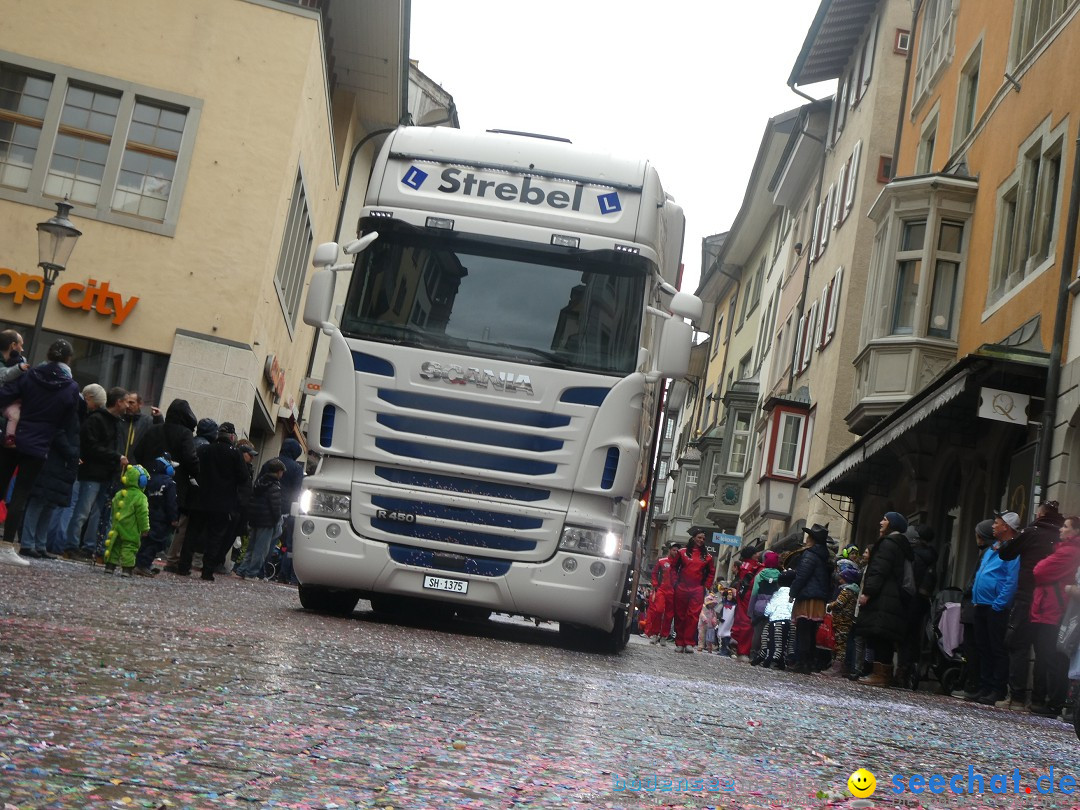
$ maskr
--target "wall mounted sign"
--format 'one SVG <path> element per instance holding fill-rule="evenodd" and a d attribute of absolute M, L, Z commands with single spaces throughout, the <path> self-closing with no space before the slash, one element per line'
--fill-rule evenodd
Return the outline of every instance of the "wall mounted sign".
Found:
<path fill-rule="evenodd" d="M 1011 423 L 1026 427 L 1028 422 L 1028 408 L 1030 401 L 1029 395 L 984 387 L 980 389 L 980 403 L 978 413 L 979 417 Z"/>
<path fill-rule="evenodd" d="M 140 298 L 132 296 L 125 299 L 122 294 L 110 289 L 109 282 L 99 282 L 91 277 L 86 283 L 70 282 L 60 285 L 57 292 L 57 302 L 66 309 L 77 309 L 109 317 L 113 325 L 120 326 L 131 313 Z M 0 267 L 0 296 L 11 296 L 14 305 L 21 305 L 26 300 L 41 301 L 44 284 L 42 276 L 26 274 L 7 268 Z"/>

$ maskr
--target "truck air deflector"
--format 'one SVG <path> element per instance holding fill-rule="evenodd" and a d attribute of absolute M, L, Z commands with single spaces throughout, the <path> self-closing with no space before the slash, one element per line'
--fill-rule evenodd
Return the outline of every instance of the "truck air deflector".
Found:
<path fill-rule="evenodd" d="M 397 456 L 460 466 L 534 476 L 548 475 L 557 471 L 557 464 L 551 463 L 501 456 L 475 451 L 467 451 L 449 447 L 427 445 L 412 441 L 381 438 L 376 438 L 374 444 L 379 449 Z"/>
<path fill-rule="evenodd" d="M 525 502 L 536 502 L 548 500 L 551 494 L 549 490 L 487 481 L 481 481 L 459 477 L 403 470 L 380 466 L 375 466 L 375 474 L 384 480 L 412 488 L 416 488 L 473 495 Z"/>
<path fill-rule="evenodd" d="M 564 442 L 556 439 L 515 433 L 474 425 L 454 423 L 408 416 L 397 416 L 386 414 L 378 414 L 377 422 L 397 432 L 415 434 L 428 437 L 446 439 L 484 445 L 535 452 L 549 452 L 562 449 Z"/>
<path fill-rule="evenodd" d="M 382 358 L 369 354 L 353 350 L 351 354 L 355 371 L 359 372 L 391 377 L 395 376 L 395 370 L 392 363 Z"/>
<path fill-rule="evenodd" d="M 438 413 L 475 419 L 541 428 L 565 427 L 570 424 L 571 418 L 566 416 L 486 403 L 387 389 L 378 389 L 378 398 L 395 406 L 432 413 Z"/>
<path fill-rule="evenodd" d="M 601 482 L 601 489 L 610 490 L 613 486 L 618 468 L 620 453 L 619 449 L 615 447 L 610 447 L 607 452 L 604 469 Z"/>
<path fill-rule="evenodd" d="M 477 525 L 520 530 L 537 529 L 543 526 L 543 519 L 471 508 L 466 508 L 430 503 L 411 499 L 376 496 L 371 499 L 372 506 L 389 511 L 439 519 L 471 523 Z"/>
<path fill-rule="evenodd" d="M 464 555 L 456 555 L 461 558 L 455 561 L 444 554 L 396 544 L 389 544 L 388 548 L 390 556 L 393 560 L 402 564 L 447 571 L 451 571 L 473 575 L 491 577 L 503 576 L 510 570 L 511 562 L 494 560 Z"/>
<path fill-rule="evenodd" d="M 593 406 L 598 406 L 602 404 L 610 389 L 597 387 L 577 387 L 566 389 L 561 395 L 559 401 L 574 404 Z"/>
<path fill-rule="evenodd" d="M 392 535 L 428 541 L 505 551 L 530 551 L 536 548 L 537 542 L 514 537 L 435 526 L 427 526 L 375 518 L 370 521 L 372 528 Z"/>

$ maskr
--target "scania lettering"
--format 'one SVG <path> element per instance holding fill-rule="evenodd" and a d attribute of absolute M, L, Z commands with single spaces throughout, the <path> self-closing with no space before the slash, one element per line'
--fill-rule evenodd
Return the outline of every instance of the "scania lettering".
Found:
<path fill-rule="evenodd" d="M 685 220 L 650 164 L 580 149 L 566 142 L 502 133 L 467 134 L 453 129 L 409 127 L 391 133 L 376 159 L 353 242 L 344 247 L 354 262 L 342 264 L 337 243 L 319 245 L 303 318 L 330 338 L 321 384 L 308 410 L 308 443 L 320 459 L 297 508 L 293 549 L 301 603 L 308 609 L 347 615 L 363 597 L 378 611 L 393 612 L 412 600 L 441 602 L 448 610 L 470 618 L 500 612 L 557 621 L 561 631 L 600 650 L 619 651 L 628 639 L 644 517 L 639 497 L 650 488 L 650 455 L 664 378 L 687 373 L 693 320 L 701 316 L 701 301 L 676 289 Z M 350 270 L 342 304 L 334 299 L 335 278 Z"/>

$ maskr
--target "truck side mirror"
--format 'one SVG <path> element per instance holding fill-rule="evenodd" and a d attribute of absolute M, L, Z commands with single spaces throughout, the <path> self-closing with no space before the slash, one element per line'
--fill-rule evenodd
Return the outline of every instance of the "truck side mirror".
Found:
<path fill-rule="evenodd" d="M 306 324 L 325 330 L 333 328 L 329 321 L 333 299 L 335 283 L 335 272 L 325 267 L 313 273 L 310 282 L 307 297 L 305 302 L 303 319 Z M 336 260 L 337 245 L 334 244 Z"/>
<path fill-rule="evenodd" d="M 335 242 L 328 242 L 320 244 L 316 247 L 312 261 L 313 266 L 317 268 L 321 268 L 330 266 L 336 263 L 339 252 L 339 245 Z"/>
<path fill-rule="evenodd" d="M 665 320 L 662 327 L 658 350 L 656 355 L 655 370 L 663 377 L 675 378 L 684 376 L 689 368 L 693 336 L 693 327 L 680 318 L 675 317 Z"/>
<path fill-rule="evenodd" d="M 696 323 L 702 318 L 703 306 L 701 299 L 695 295 L 683 292 L 676 292 L 673 296 L 669 308 L 672 313 L 680 318 L 684 318 Z"/>

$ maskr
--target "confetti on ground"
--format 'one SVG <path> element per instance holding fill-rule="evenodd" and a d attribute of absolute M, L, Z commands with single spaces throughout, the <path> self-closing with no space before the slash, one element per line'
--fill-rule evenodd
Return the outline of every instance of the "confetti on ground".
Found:
<path fill-rule="evenodd" d="M 966 774 L 970 764 L 985 774 L 1018 772 L 1022 787 L 1034 786 L 1052 764 L 1060 774 L 1079 775 L 1073 729 L 1053 720 L 978 706 L 931 694 L 871 689 L 837 678 L 758 670 L 718 656 L 680 656 L 637 640 L 617 659 L 564 649 L 553 626 L 498 619 L 485 624 L 394 623 L 362 611 L 342 620 L 300 611 L 294 588 L 222 579 L 212 585 L 163 575 L 152 580 L 107 578 L 84 564 L 36 561 L 28 569 L 0 569 L 0 808 L 281 808 L 295 810 L 350 808 L 707 808 L 747 810 L 770 808 L 1074 808 L 1072 796 L 893 794 L 889 781 L 894 774 Z M 860 766 L 877 775 L 878 791 L 869 799 L 854 799 L 846 789 L 847 777 Z M 660 779 L 704 781 L 664 791 Z"/>

